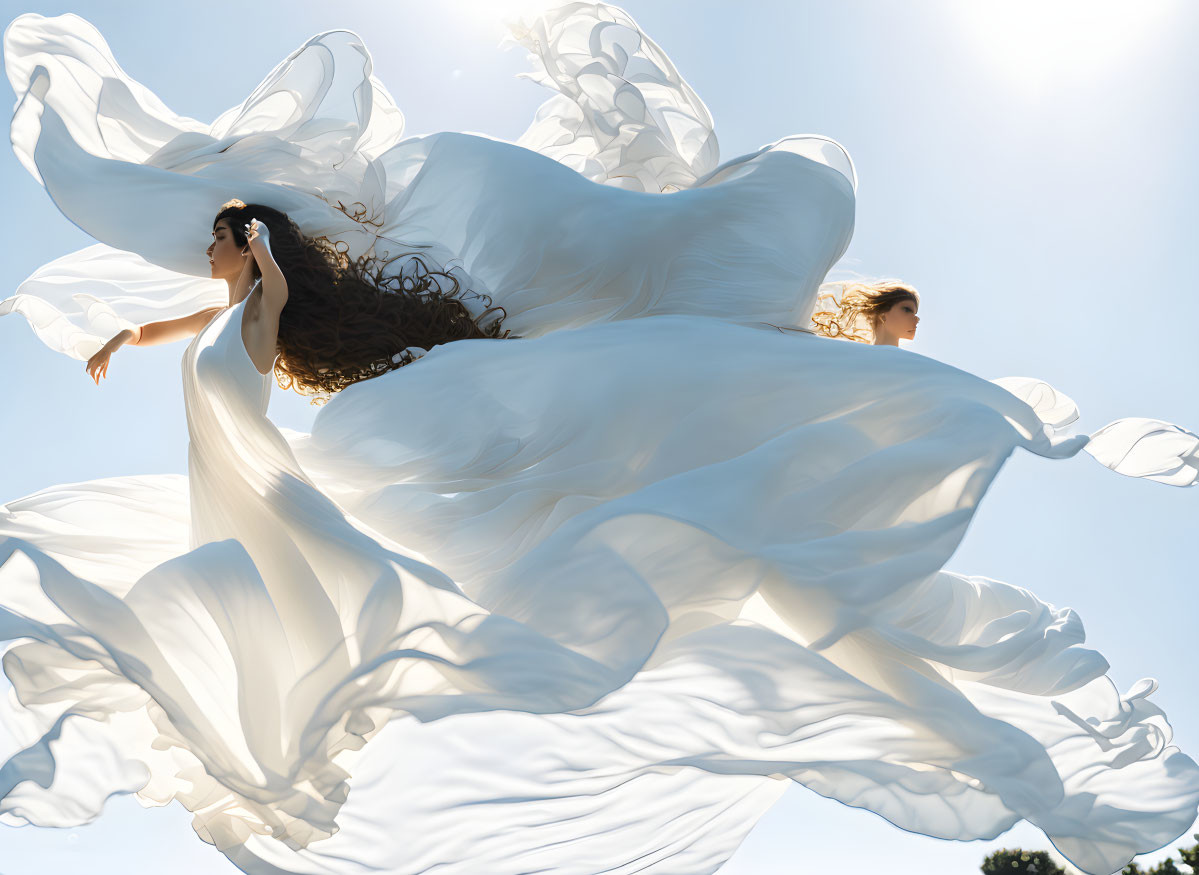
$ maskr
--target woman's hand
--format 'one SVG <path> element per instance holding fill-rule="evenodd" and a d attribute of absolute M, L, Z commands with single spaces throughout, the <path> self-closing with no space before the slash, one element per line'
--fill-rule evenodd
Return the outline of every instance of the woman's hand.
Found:
<path fill-rule="evenodd" d="M 112 354 L 129 340 L 135 336 L 134 332 L 124 329 L 113 338 L 88 360 L 85 368 L 87 372 L 98 385 L 100 377 L 106 377 L 109 361 Z"/>
<path fill-rule="evenodd" d="M 250 222 L 244 225 L 245 233 L 250 251 L 257 257 L 260 252 L 270 256 L 269 239 L 269 231 L 266 225 L 253 217 Z"/>
<path fill-rule="evenodd" d="M 106 376 L 109 360 L 114 349 L 107 344 L 87 361 L 86 370 L 98 386 L 99 380 L 102 376 Z"/>

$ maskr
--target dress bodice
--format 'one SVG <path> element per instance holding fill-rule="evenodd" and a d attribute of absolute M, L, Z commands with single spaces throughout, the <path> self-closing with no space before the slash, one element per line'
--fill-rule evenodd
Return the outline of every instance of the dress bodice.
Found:
<path fill-rule="evenodd" d="M 203 328 L 189 346 L 183 358 L 185 406 L 187 410 L 191 437 L 195 438 L 193 417 L 201 407 L 210 407 L 215 400 L 226 406 L 265 415 L 269 403 L 271 375 L 260 373 L 250 358 L 242 336 L 242 321 L 247 301 L 257 287 L 257 283 L 249 294 L 239 302 L 224 309 Z"/>
<path fill-rule="evenodd" d="M 200 331 L 185 352 L 182 364 L 183 392 L 189 439 L 188 457 L 189 465 L 192 546 L 225 538 L 241 538 L 250 550 L 246 520 L 239 518 L 238 505 L 253 506 L 258 476 L 244 467 L 252 459 L 260 470 L 276 470 L 282 440 L 266 415 L 270 397 L 271 375 L 259 373 L 246 350 L 240 329 L 249 294 L 241 301 L 224 309 Z"/>

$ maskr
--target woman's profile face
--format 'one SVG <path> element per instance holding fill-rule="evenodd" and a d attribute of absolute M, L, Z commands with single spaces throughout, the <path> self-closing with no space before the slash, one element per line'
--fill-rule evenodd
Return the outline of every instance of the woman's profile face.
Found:
<path fill-rule="evenodd" d="M 235 279 L 240 275 L 245 259 L 240 248 L 234 240 L 230 222 L 226 217 L 217 222 L 213 232 L 213 242 L 207 249 L 213 278 L 226 279 L 231 277 Z"/>
<path fill-rule="evenodd" d="M 885 320 L 886 331 L 895 337 L 905 339 L 913 339 L 919 322 L 918 305 L 915 301 L 909 299 L 899 301 L 879 317 Z"/>

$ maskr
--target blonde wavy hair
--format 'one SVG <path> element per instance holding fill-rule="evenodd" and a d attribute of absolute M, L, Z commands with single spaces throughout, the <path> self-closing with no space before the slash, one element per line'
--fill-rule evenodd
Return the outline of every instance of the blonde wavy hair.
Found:
<path fill-rule="evenodd" d="M 879 316 L 901 301 L 910 300 L 919 305 L 919 297 L 915 287 L 898 280 L 879 280 L 872 282 L 850 281 L 827 283 L 821 286 L 812 320 L 812 331 L 822 336 L 866 343 L 873 343 L 875 325 Z"/>

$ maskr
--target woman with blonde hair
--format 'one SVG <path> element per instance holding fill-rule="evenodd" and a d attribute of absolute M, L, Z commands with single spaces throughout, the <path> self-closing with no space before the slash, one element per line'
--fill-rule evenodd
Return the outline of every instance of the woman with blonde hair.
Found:
<path fill-rule="evenodd" d="M 880 345 L 898 346 L 900 340 L 914 339 L 919 320 L 919 297 L 915 288 L 898 280 L 881 280 L 873 282 L 847 281 L 825 284 L 821 286 L 816 309 L 812 317 L 813 331 L 822 336 Z"/>

